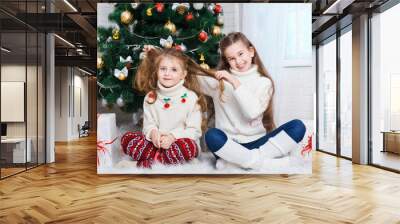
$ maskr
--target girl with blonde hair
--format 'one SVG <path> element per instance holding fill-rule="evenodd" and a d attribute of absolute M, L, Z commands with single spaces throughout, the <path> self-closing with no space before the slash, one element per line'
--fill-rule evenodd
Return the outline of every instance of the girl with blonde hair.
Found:
<path fill-rule="evenodd" d="M 191 160 L 199 154 L 199 139 L 202 135 L 202 124 L 206 123 L 202 116 L 203 112 L 206 111 L 206 102 L 204 96 L 201 92 L 198 82 L 194 74 L 201 68 L 185 55 L 181 52 L 173 49 L 160 50 L 146 46 L 145 48 L 146 56 L 141 62 L 137 71 L 134 87 L 140 91 L 146 93 L 143 106 L 144 114 L 142 132 L 126 132 L 121 139 L 121 145 L 123 150 L 127 155 L 131 156 L 134 161 L 138 161 L 137 166 L 142 167 L 151 168 L 152 164 L 156 161 L 166 165 L 173 164 L 181 164 Z M 204 74 L 208 72 L 203 70 Z"/>

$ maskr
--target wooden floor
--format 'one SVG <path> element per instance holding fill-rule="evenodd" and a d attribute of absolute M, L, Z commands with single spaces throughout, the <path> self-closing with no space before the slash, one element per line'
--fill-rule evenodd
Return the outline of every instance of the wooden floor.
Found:
<path fill-rule="evenodd" d="M 5 177 L 21 172 L 26 170 L 25 166 L 24 168 L 1 168 L 1 176 L 2 178 Z"/>
<path fill-rule="evenodd" d="M 393 153 L 389 152 L 382 152 L 379 150 L 375 150 L 373 156 L 373 163 L 379 165 L 386 167 L 388 167 L 396 170 L 400 170 L 400 154 Z"/>
<path fill-rule="evenodd" d="M 174 223 L 384 223 L 400 223 L 400 175 L 368 166 L 353 165 L 350 161 L 336 158 L 322 153 L 314 153 L 313 175 L 300 175 L 204 176 L 159 176 L 117 175 L 100 176 L 96 174 L 96 157 L 95 136 L 67 144 L 57 144 L 56 163 L 39 167 L 21 174 L 0 181 L 0 223 Z"/>

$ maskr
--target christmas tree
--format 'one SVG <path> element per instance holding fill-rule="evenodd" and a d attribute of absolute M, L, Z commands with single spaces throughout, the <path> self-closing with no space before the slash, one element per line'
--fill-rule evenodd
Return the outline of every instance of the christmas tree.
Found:
<path fill-rule="evenodd" d="M 214 68 L 219 59 L 218 44 L 222 36 L 221 28 L 223 24 L 222 5 L 211 3 L 151 3 L 120 3 L 114 5 L 114 10 L 107 19 L 118 24 L 112 28 L 98 27 L 98 52 L 97 65 L 98 97 L 101 101 L 103 106 L 111 106 L 116 103 L 123 111 L 133 112 L 142 107 L 143 99 L 143 94 L 133 89 L 134 76 L 141 59 L 144 55 L 143 50 L 143 45 L 152 45 L 164 48 L 175 48 L 182 51 L 196 61 L 204 68 Z"/>

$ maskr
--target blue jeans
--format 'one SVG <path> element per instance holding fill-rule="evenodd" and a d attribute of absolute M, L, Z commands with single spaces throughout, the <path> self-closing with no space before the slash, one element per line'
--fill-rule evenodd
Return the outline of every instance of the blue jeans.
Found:
<path fill-rule="evenodd" d="M 298 143 L 304 138 L 305 133 L 306 129 L 304 123 L 298 119 L 294 119 L 284 124 L 262 137 L 254 141 L 246 143 L 240 143 L 241 145 L 250 150 L 258 148 L 266 143 L 269 139 L 269 138 L 273 137 L 282 131 L 285 131 L 292 139 Z M 226 134 L 222 130 L 215 128 L 210 128 L 205 134 L 205 141 L 207 146 L 209 150 L 213 153 L 217 152 L 226 142 L 228 138 Z M 215 157 L 219 158 L 218 156 Z"/>

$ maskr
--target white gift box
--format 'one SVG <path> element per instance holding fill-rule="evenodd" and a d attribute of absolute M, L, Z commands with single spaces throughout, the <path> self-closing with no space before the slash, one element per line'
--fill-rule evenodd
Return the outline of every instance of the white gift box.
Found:
<path fill-rule="evenodd" d="M 97 136 L 97 161 L 98 169 L 111 168 L 115 163 L 117 159 L 120 155 L 120 150 L 119 144 L 120 146 L 119 132 L 116 126 L 116 117 L 115 113 L 105 113 L 98 115 Z"/>

